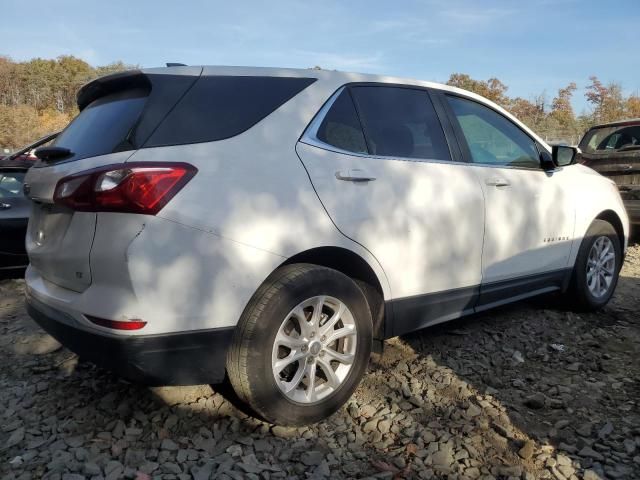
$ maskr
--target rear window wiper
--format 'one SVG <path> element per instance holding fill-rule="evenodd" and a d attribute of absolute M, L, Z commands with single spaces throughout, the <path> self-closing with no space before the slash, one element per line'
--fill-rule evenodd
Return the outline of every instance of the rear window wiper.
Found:
<path fill-rule="evenodd" d="M 47 146 L 45 147 L 41 147 L 35 150 L 34 154 L 40 159 L 46 162 L 49 162 L 69 157 L 74 153 L 69 149 L 64 147 L 56 146 Z"/>

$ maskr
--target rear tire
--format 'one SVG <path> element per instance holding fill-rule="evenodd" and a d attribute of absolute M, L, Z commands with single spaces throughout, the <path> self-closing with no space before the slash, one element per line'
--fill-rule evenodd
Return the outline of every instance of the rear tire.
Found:
<path fill-rule="evenodd" d="M 619 272 L 622 264 L 622 251 L 618 234 L 612 225 L 606 221 L 597 219 L 590 226 L 580 246 L 573 271 L 569 293 L 570 307 L 580 311 L 595 311 L 607 304 L 614 292 L 617 284 Z"/>
<path fill-rule="evenodd" d="M 339 272 L 328 268 L 306 264 L 295 264 L 282 267 L 272 274 L 258 290 L 243 312 L 227 356 L 227 374 L 236 394 L 256 415 L 269 422 L 284 425 L 303 425 L 320 421 L 337 411 L 350 397 L 366 370 L 370 356 L 372 340 L 372 325 L 371 314 L 363 293 L 353 280 Z"/>

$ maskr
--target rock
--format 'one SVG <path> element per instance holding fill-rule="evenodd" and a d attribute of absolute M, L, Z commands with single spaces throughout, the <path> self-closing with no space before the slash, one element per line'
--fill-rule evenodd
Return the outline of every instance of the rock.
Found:
<path fill-rule="evenodd" d="M 431 458 L 434 466 L 439 467 L 444 467 L 448 468 L 452 464 L 454 460 L 453 453 L 451 447 L 447 444 L 441 444 L 439 450 L 433 454 Z"/>
<path fill-rule="evenodd" d="M 583 476 L 583 480 L 602 480 L 602 477 L 595 472 L 594 470 L 588 469 L 586 471 L 585 469 Z"/>
<path fill-rule="evenodd" d="M 466 413 L 469 418 L 474 418 L 478 416 L 482 413 L 482 409 L 476 405 L 474 404 L 472 402 L 466 410 Z"/>
<path fill-rule="evenodd" d="M 146 458 L 145 451 L 128 448 L 125 454 L 124 460 L 124 464 L 127 466 L 136 468 L 142 466 L 146 462 Z"/>
<path fill-rule="evenodd" d="M 522 467 L 518 465 L 513 465 L 507 466 L 503 465 L 498 467 L 498 474 L 502 476 L 509 477 L 522 477 Z"/>
<path fill-rule="evenodd" d="M 367 405 L 362 406 L 360 409 L 360 415 L 365 418 L 369 418 L 376 414 L 376 409 L 372 406 L 367 404 Z"/>
<path fill-rule="evenodd" d="M 236 444 L 229 446 L 226 450 L 226 452 L 230 454 L 233 457 L 239 457 L 243 455 L 243 450 L 241 446 Z"/>
<path fill-rule="evenodd" d="M 613 426 L 611 422 L 606 422 L 601 428 L 598 432 L 598 438 L 603 439 L 605 438 L 613 432 Z"/>
<path fill-rule="evenodd" d="M 363 432 L 368 433 L 373 431 L 377 429 L 378 421 L 377 419 L 373 419 L 368 421 L 363 425 L 362 430 Z"/>
<path fill-rule="evenodd" d="M 294 438 L 298 435 L 298 431 L 294 428 L 278 426 L 274 426 L 271 431 L 276 437 L 285 438 Z"/>
<path fill-rule="evenodd" d="M 572 466 L 566 465 L 559 465 L 557 468 L 560 473 L 566 478 L 570 478 L 575 472 L 575 470 Z"/>
<path fill-rule="evenodd" d="M 531 458 L 532 458 L 535 448 L 535 444 L 532 440 L 527 440 L 518 452 L 519 456 L 524 459 L 527 460 Z"/>
<path fill-rule="evenodd" d="M 383 434 L 385 434 L 389 432 L 391 427 L 391 422 L 387 420 L 383 420 L 378 423 L 377 427 L 379 431 Z"/>
<path fill-rule="evenodd" d="M 578 449 L 573 445 L 571 445 L 561 442 L 558 446 L 559 449 L 566 452 L 573 454 L 577 453 Z"/>
<path fill-rule="evenodd" d="M 532 395 L 525 398 L 524 403 L 526 406 L 532 409 L 540 409 L 544 407 L 545 403 L 545 395 L 541 393 L 537 393 Z"/>
<path fill-rule="evenodd" d="M 597 452 L 590 447 L 588 446 L 584 446 L 578 453 L 579 456 L 584 457 L 591 458 L 600 462 L 604 461 L 604 456 L 601 454 Z"/>
<path fill-rule="evenodd" d="M 331 476 L 331 472 L 330 468 L 328 464 L 324 459 L 316 468 L 313 472 L 312 476 L 311 477 L 312 479 L 327 478 Z"/>
<path fill-rule="evenodd" d="M 182 473 L 182 469 L 177 464 L 170 462 L 166 462 L 161 465 L 162 472 L 163 471 L 167 473 L 176 474 L 176 475 Z"/>
<path fill-rule="evenodd" d="M 102 474 L 102 472 L 100 468 L 96 463 L 90 462 L 86 462 L 83 466 L 83 470 L 85 474 L 85 475 L 92 476 L 97 476 Z"/>
<path fill-rule="evenodd" d="M 324 454 L 322 452 L 315 450 L 304 452 L 300 458 L 302 463 L 307 466 L 317 466 L 322 462 L 324 458 Z"/>
<path fill-rule="evenodd" d="M 13 431 L 13 432 L 7 440 L 5 444 L 5 448 L 10 448 L 23 442 L 25 435 L 25 431 L 24 427 L 20 427 Z"/>
<path fill-rule="evenodd" d="M 576 372 L 580 370 L 580 368 L 581 364 L 579 362 L 575 362 L 568 365 L 566 367 L 567 370 Z"/>
<path fill-rule="evenodd" d="M 66 473 L 62 475 L 62 480 L 85 480 L 85 477 L 82 475 L 74 473 Z"/>
<path fill-rule="evenodd" d="M 578 428 L 576 429 L 576 433 L 581 436 L 584 437 L 590 437 L 591 435 L 592 429 L 593 427 L 591 423 L 585 423 Z"/>
<path fill-rule="evenodd" d="M 168 438 L 165 438 L 161 443 L 161 449 L 171 451 L 176 451 L 180 448 L 179 447 L 174 441 Z"/>
<path fill-rule="evenodd" d="M 515 350 L 512 355 L 512 360 L 517 364 L 524 363 L 525 361 L 523 356 L 521 352 L 517 350 Z"/>
<path fill-rule="evenodd" d="M 625 451 L 630 455 L 634 453 L 637 447 L 636 442 L 630 439 L 625 439 L 623 442 L 623 446 L 625 447 Z"/>
<path fill-rule="evenodd" d="M 257 452 L 264 452 L 269 451 L 273 449 L 273 447 L 270 442 L 264 439 L 258 439 L 254 441 L 253 447 L 256 453 Z"/>
<path fill-rule="evenodd" d="M 168 416 L 164 423 L 164 427 L 166 430 L 170 430 L 176 426 L 178 422 L 178 416 L 173 414 Z"/>
<path fill-rule="evenodd" d="M 84 437 L 82 436 L 76 436 L 72 437 L 68 437 L 64 439 L 67 445 L 72 448 L 77 448 L 83 445 L 84 443 Z"/>
<path fill-rule="evenodd" d="M 104 468 L 104 472 L 106 476 L 105 478 L 109 480 L 113 480 L 120 479 L 124 470 L 124 466 L 120 462 L 113 460 L 106 463 Z"/>

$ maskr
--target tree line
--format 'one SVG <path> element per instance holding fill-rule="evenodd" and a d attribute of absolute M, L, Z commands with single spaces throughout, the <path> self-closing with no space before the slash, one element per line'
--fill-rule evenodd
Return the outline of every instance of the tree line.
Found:
<path fill-rule="evenodd" d="M 0 155 L 3 148 L 15 149 L 31 142 L 49 133 L 62 129 L 78 112 L 76 104 L 76 93 L 81 86 L 92 79 L 108 74 L 137 67 L 118 62 L 103 66 L 94 67 L 82 60 L 73 56 L 67 55 L 52 59 L 35 58 L 24 62 L 16 62 L 7 57 L 0 56 Z"/>
<path fill-rule="evenodd" d="M 585 97 L 591 108 L 589 112 L 576 115 L 573 110 L 571 101 L 577 89 L 576 83 L 572 82 L 559 90 L 550 101 L 544 92 L 529 99 L 518 97 L 512 98 L 507 95 L 508 87 L 497 78 L 491 78 L 487 80 L 476 80 L 465 74 L 455 73 L 449 77 L 447 84 L 474 92 L 487 98 L 500 105 L 548 141 L 562 141 L 573 144 L 577 143 L 586 130 L 596 124 L 610 122 L 627 118 L 640 118 L 640 97 L 637 93 L 625 96 L 621 84 L 614 82 L 604 84 L 595 76 L 590 76 L 585 92 Z"/>
<path fill-rule="evenodd" d="M 0 56 L 0 148 L 15 149 L 48 133 L 61 129 L 77 114 L 76 93 L 83 84 L 100 76 L 137 67 L 118 62 L 103 66 L 94 67 L 83 60 L 66 54 L 55 59 L 36 58 L 23 62 L 16 62 L 7 57 Z M 577 89 L 576 83 L 570 83 L 550 99 L 543 93 L 529 99 L 507 96 L 508 87 L 498 79 L 479 80 L 462 73 L 454 73 L 449 77 L 447 84 L 472 91 L 492 100 L 510 112 L 547 140 L 576 143 L 581 135 L 592 125 L 624 118 L 640 117 L 640 97 L 637 93 L 625 96 L 620 84 L 613 82 L 605 85 L 595 76 L 590 77 L 585 92 L 586 99 L 591 108 L 590 112 L 576 115 L 570 102 Z"/>

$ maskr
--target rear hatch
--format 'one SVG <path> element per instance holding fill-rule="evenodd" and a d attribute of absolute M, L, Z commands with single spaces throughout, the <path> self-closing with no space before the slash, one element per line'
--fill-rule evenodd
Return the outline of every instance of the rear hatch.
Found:
<path fill-rule="evenodd" d="M 160 123 L 201 74 L 202 67 L 175 67 L 148 71 L 133 71 L 107 76 L 90 83 L 81 89 L 78 95 L 79 114 L 54 141 L 52 146 L 68 149 L 70 153 L 65 156 L 38 162 L 29 172 L 25 180 L 25 190 L 33 203 L 27 234 L 26 245 L 31 265 L 45 279 L 59 286 L 79 292 L 91 285 L 90 254 L 96 227 L 97 213 L 76 211 L 54 203 L 54 192 L 59 181 L 68 176 L 102 166 L 123 163 L 148 139 Z"/>

